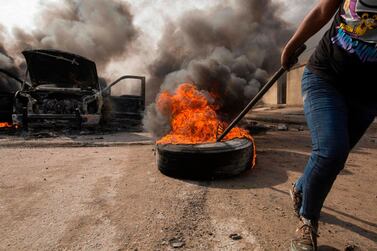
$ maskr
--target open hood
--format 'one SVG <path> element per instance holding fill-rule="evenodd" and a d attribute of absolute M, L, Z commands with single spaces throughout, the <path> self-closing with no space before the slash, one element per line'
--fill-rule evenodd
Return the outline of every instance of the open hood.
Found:
<path fill-rule="evenodd" d="M 31 83 L 34 86 L 45 85 L 53 87 L 70 88 L 93 89 L 99 89 L 97 72 L 95 63 L 83 57 L 70 53 L 54 50 L 27 50 L 22 52 L 26 60 Z"/>

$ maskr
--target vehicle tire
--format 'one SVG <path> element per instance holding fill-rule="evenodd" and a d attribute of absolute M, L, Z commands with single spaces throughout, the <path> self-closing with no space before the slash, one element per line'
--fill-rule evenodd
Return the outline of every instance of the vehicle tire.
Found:
<path fill-rule="evenodd" d="M 228 140 L 230 141 L 204 144 L 181 145 L 167 144 L 159 144 L 156 146 L 157 150 L 157 164 L 160 171 L 164 174 L 168 176 L 186 179 L 200 179 L 223 178 L 235 176 L 250 168 L 251 169 L 254 152 L 254 143 L 246 139 L 238 139 Z"/>

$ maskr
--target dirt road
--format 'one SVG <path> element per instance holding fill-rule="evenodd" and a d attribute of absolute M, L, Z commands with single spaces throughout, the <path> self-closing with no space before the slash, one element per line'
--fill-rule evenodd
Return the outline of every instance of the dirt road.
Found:
<path fill-rule="evenodd" d="M 0 250 L 217 250 L 286 250 L 297 223 L 292 211 L 288 191 L 291 182 L 300 175 L 310 151 L 310 141 L 308 132 L 273 132 L 255 137 L 258 148 L 258 162 L 256 168 L 235 179 L 218 181 L 198 182 L 176 180 L 162 175 L 156 169 L 153 145 L 139 145 L 112 147 L 56 147 L 30 148 L 0 147 Z M 338 179 L 326 203 L 320 224 L 320 250 L 344 250 L 347 245 L 355 245 L 364 250 L 377 250 L 377 135 L 369 133 L 352 153 L 347 166 Z M 235 239 L 229 238 L 231 234 L 236 234 Z"/>

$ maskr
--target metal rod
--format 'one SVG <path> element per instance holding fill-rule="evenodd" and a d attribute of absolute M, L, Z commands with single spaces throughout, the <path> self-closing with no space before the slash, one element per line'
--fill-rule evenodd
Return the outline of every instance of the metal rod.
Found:
<path fill-rule="evenodd" d="M 249 111 L 264 95 L 274 84 L 285 72 L 285 69 L 281 67 L 274 75 L 269 82 L 265 85 L 263 87 L 257 94 L 249 103 L 240 113 L 229 125 L 224 131 L 217 139 L 217 142 L 220 142 L 230 131 Z"/>
<path fill-rule="evenodd" d="M 287 70 L 282 67 L 280 67 L 280 68 L 273 76 L 262 88 L 257 94 L 240 113 L 229 125 L 224 131 L 217 139 L 216 141 L 219 142 L 223 139 L 240 120 L 246 115 L 249 111 L 264 95 L 286 71 Z M 294 65 L 297 61 L 298 57 L 304 52 L 306 48 L 305 44 L 302 45 L 302 46 L 298 48 L 292 57 L 292 64 L 290 65 Z"/>

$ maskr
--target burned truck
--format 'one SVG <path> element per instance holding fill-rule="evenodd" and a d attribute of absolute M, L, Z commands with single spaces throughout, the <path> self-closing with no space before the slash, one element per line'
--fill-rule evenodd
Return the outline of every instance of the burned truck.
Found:
<path fill-rule="evenodd" d="M 0 70 L 0 72 L 20 83 L 20 89 L 14 93 L 11 118 L 14 126 L 25 128 L 32 126 L 45 127 L 91 127 L 108 122 L 112 119 L 124 121 L 135 126 L 141 124 L 142 116 L 145 106 L 145 76 L 124 75 L 108 85 L 104 81 L 100 81 L 97 73 L 96 66 L 94 62 L 81 56 L 57 50 L 28 50 L 22 52 L 26 60 L 27 70 L 27 78 L 23 80 L 4 70 Z M 136 79 L 140 84 L 140 95 L 111 96 L 111 88 L 126 79 Z"/>

